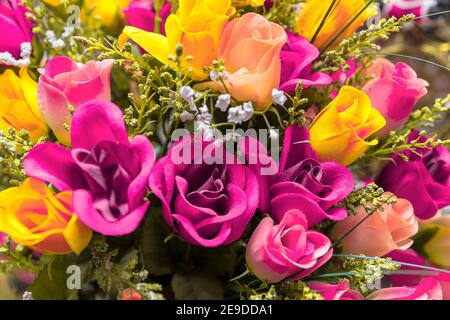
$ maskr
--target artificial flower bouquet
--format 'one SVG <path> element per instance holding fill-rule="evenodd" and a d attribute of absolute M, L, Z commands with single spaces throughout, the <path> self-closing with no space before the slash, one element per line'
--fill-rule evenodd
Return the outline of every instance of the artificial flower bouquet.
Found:
<path fill-rule="evenodd" d="M 449 96 L 439 98 L 428 108 L 419 102 L 429 91 L 429 84 L 405 62 L 392 63 L 382 51 L 383 41 L 406 26 L 428 18 L 406 13 L 380 18 L 379 3 L 369 0 L 124 0 L 118 1 L 0 0 L 0 148 L 1 190 L 0 194 L 1 270 L 16 279 L 24 299 L 129 299 L 371 300 L 450 299 L 450 217 L 445 212 L 450 203 L 450 156 L 445 135 L 436 133 L 449 106 Z"/>

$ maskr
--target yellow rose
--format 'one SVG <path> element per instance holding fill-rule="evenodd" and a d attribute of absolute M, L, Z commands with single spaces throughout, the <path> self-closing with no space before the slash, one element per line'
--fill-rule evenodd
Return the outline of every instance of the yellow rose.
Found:
<path fill-rule="evenodd" d="M 310 128 L 311 144 L 314 150 L 318 153 L 319 157 L 322 161 L 335 161 L 345 165 L 349 165 L 362 155 L 369 147 L 378 143 L 377 139 L 369 142 L 364 140 L 377 132 L 386 125 L 386 121 L 379 111 L 372 107 L 370 98 L 362 91 L 350 86 L 344 86 L 340 91 L 337 97 L 317 115 Z"/>
<path fill-rule="evenodd" d="M 231 6 L 231 0 L 180 0 L 179 8 L 176 14 L 171 14 L 168 18 L 165 25 L 166 37 L 160 34 L 148 32 L 134 27 L 125 27 L 119 41 L 121 46 L 130 38 L 150 54 L 163 63 L 167 64 L 169 55 L 175 55 L 177 45 L 182 43 L 184 56 L 192 58 L 184 62 L 184 66 L 189 69 L 189 76 L 196 80 L 204 80 L 208 75 L 204 72 L 203 68 L 211 66 L 213 60 L 217 58 L 217 53 L 220 35 L 224 25 L 234 10 Z"/>
<path fill-rule="evenodd" d="M 28 74 L 26 69 L 21 69 L 19 78 L 12 70 L 6 70 L 0 77 L 0 130 L 6 132 L 11 127 L 19 131 L 23 129 L 28 131 L 33 142 L 36 142 L 40 137 L 47 136 L 48 130 L 46 125 L 39 111 L 37 100 L 37 84 Z"/>
<path fill-rule="evenodd" d="M 83 224 L 72 211 L 72 192 L 69 191 L 55 194 L 46 187 L 45 183 L 38 179 L 30 178 L 25 181 L 22 186 L 8 189 L 0 192 L 0 231 L 9 235 L 14 242 L 28 247 L 41 253 L 56 254 L 67 254 L 73 252 L 79 255 L 88 244 L 92 236 L 92 231 Z"/>
<path fill-rule="evenodd" d="M 238 7 L 244 7 L 249 6 L 256 7 L 263 6 L 265 2 L 265 0 L 233 0 L 233 6 Z"/>
<path fill-rule="evenodd" d="M 425 231 L 434 229 L 434 234 L 429 241 L 427 241 L 423 247 L 423 250 L 426 254 L 429 260 L 433 263 L 441 267 L 450 268 L 450 216 L 447 215 L 436 218 L 430 221 L 424 226 L 422 231 L 427 232 Z"/>
<path fill-rule="evenodd" d="M 122 10 L 128 7 L 131 1 L 132 0 L 84 0 L 82 11 L 82 19 L 85 23 L 86 17 L 98 18 L 101 22 L 101 24 L 116 34 L 118 34 L 123 26 L 123 14 Z"/>
<path fill-rule="evenodd" d="M 340 1 L 328 0 L 307 0 L 305 7 L 302 10 L 297 23 L 297 32 L 309 40 L 322 51 L 327 48 L 331 48 L 342 40 L 356 31 L 369 18 L 378 12 L 377 10 L 370 6 L 370 2 L 363 0 L 344 0 Z"/>

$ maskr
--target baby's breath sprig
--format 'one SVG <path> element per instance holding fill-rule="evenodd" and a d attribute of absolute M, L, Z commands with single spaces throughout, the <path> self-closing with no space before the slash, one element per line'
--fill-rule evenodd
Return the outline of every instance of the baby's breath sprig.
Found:
<path fill-rule="evenodd" d="M 39 272 L 43 267 L 44 258 L 40 263 L 34 258 L 32 253 L 30 250 L 19 244 L 13 244 L 8 236 L 4 243 L 5 244 L 0 245 L 0 272 L 9 273 L 15 270 L 19 270 L 31 272 Z"/>
<path fill-rule="evenodd" d="M 294 32 L 296 23 L 298 16 L 298 12 L 299 6 L 306 1 L 303 0 L 275 0 L 271 9 L 265 14 L 266 18 L 270 21 L 274 22 L 280 25 L 287 30 Z"/>
<path fill-rule="evenodd" d="M 1 174 L 0 187 L 18 186 L 26 177 L 23 168 L 23 160 L 34 145 L 34 144 L 30 139 L 29 133 L 23 129 L 18 131 L 11 127 L 10 126 L 7 133 L 0 130 L 0 172 Z M 46 138 L 41 138 L 38 143 L 44 142 Z"/>
<path fill-rule="evenodd" d="M 390 204 L 395 203 L 395 199 L 391 197 L 384 196 L 385 190 L 374 183 L 370 183 L 364 188 L 357 190 L 349 195 L 349 196 L 340 203 L 340 205 L 346 208 L 351 214 L 356 215 L 358 206 L 362 206 L 369 215 L 370 215 L 379 210 L 383 212 L 383 206 L 386 204 Z"/>
<path fill-rule="evenodd" d="M 350 287 L 361 292 L 365 295 L 376 289 L 376 284 L 380 282 L 385 275 L 397 271 L 401 265 L 393 261 L 389 258 L 373 258 L 369 259 L 349 257 L 346 257 L 343 263 L 344 270 L 348 270 L 348 275 L 345 279 L 349 281 Z"/>
<path fill-rule="evenodd" d="M 315 70 L 329 73 L 338 71 L 340 69 L 347 71 L 349 70 L 349 66 L 347 65 L 347 61 L 354 58 L 361 59 L 375 56 L 379 52 L 380 48 L 375 42 L 378 40 L 387 40 L 391 34 L 400 32 L 403 25 L 416 17 L 411 13 L 400 18 L 392 17 L 388 19 L 383 19 L 376 24 L 371 24 L 368 28 L 354 34 L 350 37 L 342 41 L 337 47 L 322 54 L 322 58 L 318 60 L 314 67 Z"/>
<path fill-rule="evenodd" d="M 299 281 L 291 281 L 289 282 L 283 282 L 276 284 L 270 285 L 266 283 L 262 283 L 258 288 L 254 289 L 251 288 L 247 285 L 234 285 L 234 289 L 240 293 L 242 299 L 251 300 L 260 300 L 264 301 L 277 300 L 325 300 L 317 291 L 310 289 L 305 282 Z"/>

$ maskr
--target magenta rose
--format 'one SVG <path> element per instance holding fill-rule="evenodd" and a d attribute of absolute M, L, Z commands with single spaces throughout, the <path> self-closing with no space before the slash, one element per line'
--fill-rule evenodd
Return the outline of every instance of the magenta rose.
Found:
<path fill-rule="evenodd" d="M 345 167 L 338 163 L 332 162 L 321 163 L 309 143 L 309 133 L 307 129 L 292 124 L 286 129 L 282 152 L 279 166 L 275 173 L 265 175 L 262 170 L 274 165 L 263 146 L 249 147 L 249 139 L 244 146 L 243 150 L 249 163 L 257 163 L 250 166 L 257 175 L 260 183 L 260 211 L 269 213 L 278 223 L 289 209 L 296 209 L 300 206 L 305 206 L 309 209 L 305 213 L 310 227 L 315 225 L 326 219 L 337 221 L 345 219 L 348 212 L 342 208 L 335 208 L 334 206 L 349 195 L 354 190 L 354 181 L 351 172 Z"/>
<path fill-rule="evenodd" d="M 443 300 L 442 288 L 439 282 L 435 278 L 431 277 L 426 277 L 421 280 L 417 286 L 412 286 L 394 287 L 382 289 L 378 290 L 366 297 L 369 300 Z"/>
<path fill-rule="evenodd" d="M 328 85 L 332 82 L 332 78 L 329 75 L 322 72 L 312 72 L 312 62 L 318 58 L 320 54 L 318 49 L 306 39 L 300 36 L 288 32 L 288 42 L 282 49 L 280 56 L 282 64 L 281 71 L 280 90 L 287 92 L 292 92 L 301 80 L 304 88 L 315 86 L 321 86 Z"/>
<path fill-rule="evenodd" d="M 239 239 L 256 211 L 259 199 L 258 182 L 254 174 L 249 168 L 238 162 L 236 158 L 225 150 L 223 144 L 209 141 L 204 141 L 198 137 L 186 136 L 172 146 L 167 155 L 158 161 L 153 169 L 149 179 L 150 188 L 162 202 L 164 219 L 183 239 L 192 244 L 205 247 L 215 247 L 227 245 Z M 184 161 L 179 161 L 182 156 Z"/>
<path fill-rule="evenodd" d="M 406 199 L 410 201 L 414 207 L 415 215 L 421 219 L 429 219 L 435 216 L 440 209 L 450 205 L 450 152 L 444 147 L 437 147 L 430 150 L 426 149 L 416 150 L 417 154 L 410 151 L 403 152 L 410 160 L 405 162 L 399 155 L 394 155 L 393 159 L 395 163 L 389 162 L 380 174 L 377 183 L 387 191 L 394 193 L 397 197 Z M 413 132 L 410 140 L 417 138 L 418 132 Z M 422 140 L 427 139 L 423 136 Z"/>
<path fill-rule="evenodd" d="M 19 60 L 21 52 L 21 47 L 22 43 L 31 43 L 33 35 L 32 32 L 32 21 L 26 18 L 27 9 L 23 6 L 19 6 L 19 1 L 15 0 L 0 0 L 0 53 L 8 52 L 15 58 Z"/>
<path fill-rule="evenodd" d="M 247 246 L 246 257 L 247 264 L 251 271 L 260 279 L 272 283 L 276 283 L 288 278 L 295 280 L 301 279 L 309 275 L 323 265 L 329 260 L 333 253 L 331 241 L 324 235 L 316 231 L 308 230 L 308 224 L 304 212 L 308 211 L 308 207 L 304 207 L 301 211 L 296 209 L 286 212 L 279 224 L 275 224 L 273 219 L 269 217 L 264 218 L 253 233 Z"/>
<path fill-rule="evenodd" d="M 150 32 L 154 32 L 155 26 L 155 22 L 156 14 L 154 8 L 154 0 L 133 0 L 128 7 L 124 12 L 126 19 L 128 25 Z M 172 6 L 168 1 L 165 1 L 162 7 L 159 12 L 161 21 L 160 22 L 160 30 L 161 34 L 165 35 L 165 23 L 167 19 L 171 12 Z"/>
<path fill-rule="evenodd" d="M 106 102 L 91 101 L 78 107 L 74 112 L 71 129 L 72 150 L 57 144 L 48 142 L 35 146 L 29 153 L 24 162 L 25 171 L 28 176 L 40 179 L 52 184 L 59 191 L 72 190 L 74 211 L 82 222 L 93 230 L 105 235 L 116 236 L 128 234 L 134 231 L 143 219 L 149 205 L 145 198 L 148 188 L 147 182 L 153 164 L 155 160 L 155 155 L 152 145 L 145 136 L 137 136 L 129 141 L 121 110 L 114 104 Z"/>
<path fill-rule="evenodd" d="M 59 141 L 66 145 L 70 145 L 70 135 L 64 124 L 70 124 L 71 115 L 69 110 L 69 106 L 76 108 L 82 104 L 92 100 L 107 101 L 111 101 L 110 75 L 113 64 L 113 60 L 95 61 L 89 61 L 84 65 L 75 63 L 68 57 L 61 56 L 50 59 L 44 69 L 40 70 L 41 74 L 38 85 L 38 98 L 40 111 L 48 125 L 52 129 Z"/>
<path fill-rule="evenodd" d="M 374 108 L 380 111 L 380 112 L 387 121 L 387 125 L 378 134 L 385 135 L 402 127 L 410 115 L 419 100 L 427 94 L 427 88 L 428 84 L 425 80 L 418 78 L 414 70 L 405 63 L 398 63 L 395 65 L 385 59 L 376 59 L 373 64 L 366 72 L 366 74 L 375 78 L 365 85 L 364 90 L 370 97 Z"/>
<path fill-rule="evenodd" d="M 313 290 L 318 292 L 325 300 L 362 300 L 365 298 L 358 292 L 350 289 L 349 283 L 344 281 L 337 284 L 332 284 L 316 281 L 308 282 L 308 287 Z"/>

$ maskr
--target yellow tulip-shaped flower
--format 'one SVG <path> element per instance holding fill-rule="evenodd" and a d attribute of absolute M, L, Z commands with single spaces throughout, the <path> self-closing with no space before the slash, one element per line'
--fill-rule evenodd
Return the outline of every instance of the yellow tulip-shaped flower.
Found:
<path fill-rule="evenodd" d="M 83 224 L 72 211 L 72 191 L 55 194 L 46 187 L 45 183 L 38 179 L 30 178 L 25 181 L 20 187 L 10 188 L 0 192 L 0 232 L 4 232 L 10 236 L 14 242 L 28 247 L 41 253 L 56 254 L 67 254 L 73 252 L 79 255 L 88 244 L 92 236 L 92 231 Z"/>
<path fill-rule="evenodd" d="M 345 86 L 340 91 L 337 97 L 317 115 L 310 128 L 311 144 L 314 150 L 318 153 L 319 157 L 322 161 L 335 161 L 345 165 L 349 165 L 362 155 L 370 146 L 375 145 L 379 142 L 375 140 L 368 142 L 364 140 L 377 132 L 386 125 L 386 121 L 379 111 L 372 107 L 370 98 L 362 91 L 350 86 Z"/>
<path fill-rule="evenodd" d="M 376 14 L 377 10 L 370 6 L 370 1 L 364 0 L 307 0 L 305 7 L 302 10 L 297 23 L 297 32 L 309 40 L 317 47 L 321 50 L 332 47 L 348 36 L 355 32 L 367 19 Z"/>
<path fill-rule="evenodd" d="M 96 18 L 100 20 L 102 25 L 112 32 L 118 34 L 123 26 L 123 14 L 122 10 L 128 7 L 131 1 L 132 0 L 84 0 L 83 4 L 82 13 L 82 20 L 86 22 L 87 17 L 92 17 Z"/>
<path fill-rule="evenodd" d="M 190 77 L 196 80 L 204 80 L 207 76 L 203 69 L 211 65 L 213 60 L 217 58 L 217 52 L 220 35 L 224 25 L 234 10 L 231 6 L 231 0 L 180 0 L 179 4 L 179 8 L 176 14 L 171 14 L 168 18 L 165 25 L 166 36 L 154 33 L 144 31 L 134 27 L 125 27 L 121 36 L 118 42 L 122 45 L 130 38 L 150 54 L 163 63 L 169 63 L 168 57 L 175 54 L 177 45 L 182 44 L 184 57 L 191 57 L 192 58 L 184 62 L 184 66 L 190 69 L 188 72 Z"/>
<path fill-rule="evenodd" d="M 428 258 L 432 263 L 445 268 L 450 268 L 450 216 L 446 215 L 434 219 L 427 223 L 423 228 L 423 232 L 435 232 L 431 239 L 427 241 L 423 247 L 423 250 L 426 254 Z"/>
<path fill-rule="evenodd" d="M 233 6 L 238 7 L 244 7 L 248 6 L 257 7 L 263 6 L 265 2 L 265 0 L 233 0 Z"/>
<path fill-rule="evenodd" d="M 6 133 L 11 126 L 18 131 L 24 129 L 28 131 L 33 142 L 36 142 L 40 137 L 47 136 L 48 130 L 46 125 L 39 111 L 37 99 L 37 84 L 28 74 L 26 69 L 21 69 L 19 78 L 12 70 L 6 70 L 0 77 L 0 130 Z"/>

